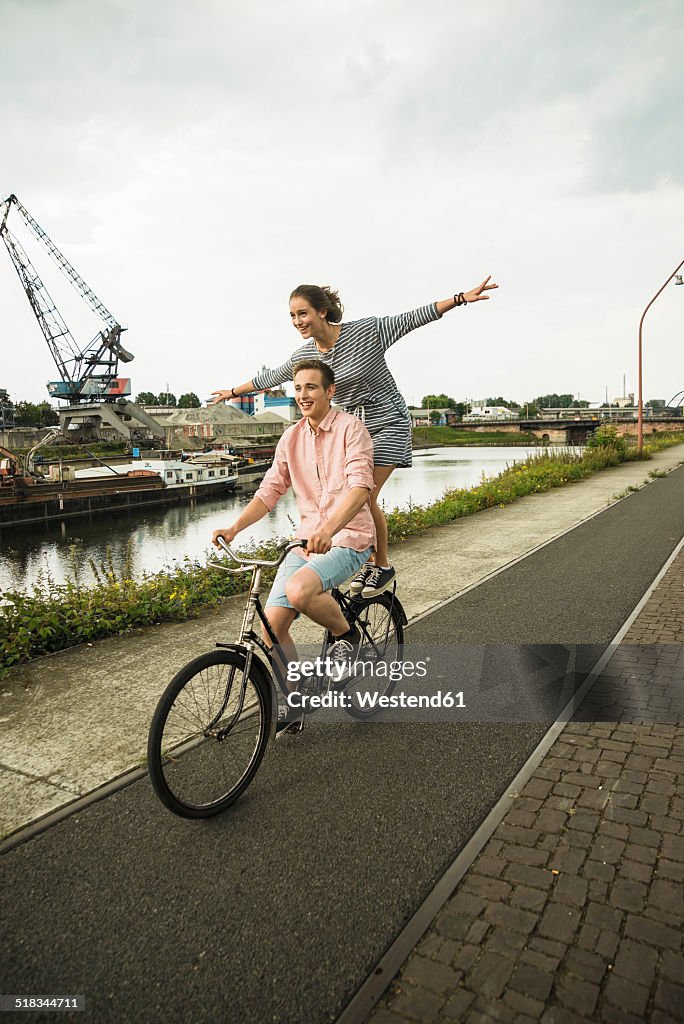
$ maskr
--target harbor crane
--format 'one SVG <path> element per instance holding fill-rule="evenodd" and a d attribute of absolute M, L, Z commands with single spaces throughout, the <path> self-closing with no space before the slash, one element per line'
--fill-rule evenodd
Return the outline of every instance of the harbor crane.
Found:
<path fill-rule="evenodd" d="M 0 204 L 0 233 L 47 343 L 60 375 L 59 380 L 49 382 L 47 386 L 50 396 L 70 404 L 59 410 L 61 428 L 65 433 L 71 423 L 88 427 L 90 433 L 97 432 L 100 425 L 110 426 L 129 440 L 133 435 L 131 421 L 136 420 L 139 430 L 143 427 L 157 436 L 163 436 L 163 432 L 157 423 L 135 404 L 125 399 L 131 394 L 130 379 L 118 376 L 118 363 L 129 363 L 134 357 L 121 343 L 122 327 L 15 195 L 11 195 Z M 102 321 L 103 327 L 85 347 L 79 347 L 41 279 L 23 248 L 8 227 L 9 216 L 13 209 L 89 307 Z"/>

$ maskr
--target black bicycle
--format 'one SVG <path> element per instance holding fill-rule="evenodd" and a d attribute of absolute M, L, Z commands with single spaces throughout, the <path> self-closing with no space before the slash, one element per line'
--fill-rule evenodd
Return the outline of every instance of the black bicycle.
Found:
<path fill-rule="evenodd" d="M 240 634 L 235 643 L 217 643 L 215 649 L 193 659 L 174 676 L 160 699 L 151 723 L 147 750 L 149 777 L 157 796 L 172 812 L 187 818 L 205 818 L 221 812 L 239 798 L 255 776 L 271 738 L 302 729 L 310 707 L 321 702 L 312 699 L 334 689 L 344 692 L 343 710 L 356 719 L 368 719 L 379 711 L 378 698 L 391 696 L 396 684 L 396 674 L 379 669 L 380 664 L 401 661 L 403 648 L 403 628 L 407 621 L 395 588 L 369 600 L 337 589 L 330 591 L 351 625 L 357 625 L 362 639 L 347 677 L 340 682 L 338 673 L 320 671 L 300 684 L 302 710 L 298 719 L 278 722 L 278 689 L 285 700 L 292 691 L 275 637 L 261 604 L 262 570 L 278 567 L 291 549 L 306 545 L 307 540 L 296 540 L 279 545 L 279 555 L 273 562 L 239 555 L 223 542 L 222 546 L 237 568 L 221 562 L 212 565 L 233 573 L 250 572 L 251 576 Z M 318 664 L 325 667 L 330 661 L 326 653 L 335 639 L 326 631 Z M 270 647 L 254 629 L 255 615 L 260 620 L 271 643 Z M 367 671 L 372 678 L 374 700 L 369 703 Z"/>

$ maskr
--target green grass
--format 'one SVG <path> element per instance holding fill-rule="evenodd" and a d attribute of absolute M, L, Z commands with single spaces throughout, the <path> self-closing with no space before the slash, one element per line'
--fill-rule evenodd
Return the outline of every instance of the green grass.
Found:
<path fill-rule="evenodd" d="M 72 646 L 127 632 L 134 628 L 169 621 L 184 621 L 220 604 L 227 596 L 241 592 L 245 585 L 245 577 L 208 569 L 206 564 L 188 559 L 172 569 L 132 579 L 129 566 L 117 575 L 109 555 L 107 561 L 98 566 L 91 559 L 90 566 L 96 581 L 94 587 L 81 584 L 77 548 L 71 548 L 71 575 L 67 583 L 57 584 L 47 572 L 42 572 L 30 592 L 0 591 L 0 599 L 12 602 L 13 607 L 0 609 L 0 677 L 12 666 L 43 654 L 56 652 Z M 254 549 L 264 558 L 275 558 L 275 544 Z M 262 578 L 269 580 L 275 575 L 272 570 Z M 220 560 L 218 553 L 210 557 Z"/>
<path fill-rule="evenodd" d="M 117 575 L 110 559 L 98 566 L 90 562 L 96 581 L 94 587 L 81 584 L 77 548 L 73 547 L 71 578 L 66 584 L 57 584 L 44 572 L 30 592 L 0 591 L 0 598 L 13 603 L 0 611 L 0 677 L 12 666 L 47 653 L 165 621 L 184 621 L 220 604 L 228 596 L 243 591 L 246 577 L 208 570 L 206 564 L 187 560 L 178 567 L 133 580 L 129 566 Z M 607 467 L 639 459 L 635 448 L 616 435 L 613 427 L 604 427 L 582 454 L 569 449 L 559 452 L 541 451 L 472 488 L 447 490 L 442 498 L 426 506 L 410 506 L 387 513 L 390 541 L 397 542 L 489 507 L 504 506 L 525 495 L 546 491 L 587 477 Z M 675 444 L 684 444 L 684 432 L 676 435 L 659 435 L 644 446 L 644 457 Z M 257 549 L 267 558 L 274 558 L 274 546 Z M 650 475 L 655 479 L 663 473 L 654 469 Z"/>
<path fill-rule="evenodd" d="M 47 461 L 59 458 L 67 458 L 71 459 L 80 457 L 89 458 L 88 452 L 83 446 L 76 444 L 65 444 L 54 446 L 48 446 L 38 449 L 35 456 Z M 87 446 L 90 452 L 98 456 L 131 454 L 125 443 L 113 442 L 99 442 Z M 28 454 L 30 447 L 13 449 L 19 454 Z"/>
<path fill-rule="evenodd" d="M 417 427 L 412 429 L 413 447 L 418 448 L 430 445 L 451 446 L 504 445 L 512 445 L 541 446 L 542 442 L 535 435 L 530 433 L 499 431 L 478 431 L 466 428 L 445 426 L 431 426 L 429 427 Z"/>

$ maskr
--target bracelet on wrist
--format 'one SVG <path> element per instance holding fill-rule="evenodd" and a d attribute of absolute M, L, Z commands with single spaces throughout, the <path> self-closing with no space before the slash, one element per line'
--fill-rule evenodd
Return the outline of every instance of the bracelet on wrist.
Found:
<path fill-rule="evenodd" d="M 453 299 L 454 297 L 454 302 L 456 306 L 467 305 L 467 300 L 465 300 L 464 294 L 465 293 L 462 292 L 454 294 Z"/>

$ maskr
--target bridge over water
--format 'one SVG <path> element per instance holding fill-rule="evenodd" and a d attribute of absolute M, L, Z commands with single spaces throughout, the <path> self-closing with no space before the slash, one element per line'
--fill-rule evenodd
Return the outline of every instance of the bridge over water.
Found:
<path fill-rule="evenodd" d="M 494 430 L 515 435 L 521 433 L 533 434 L 542 441 L 559 444 L 583 445 L 590 434 L 604 423 L 614 425 L 620 435 L 637 435 L 637 410 L 620 411 L 610 410 L 611 415 L 598 415 L 596 410 L 563 410 L 563 414 L 547 415 L 533 419 L 523 419 L 506 422 L 493 422 L 489 419 L 478 423 L 469 422 L 466 427 L 470 431 L 490 432 Z M 643 421 L 644 435 L 684 430 L 684 417 L 669 410 L 645 410 Z"/>

